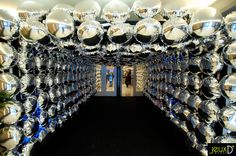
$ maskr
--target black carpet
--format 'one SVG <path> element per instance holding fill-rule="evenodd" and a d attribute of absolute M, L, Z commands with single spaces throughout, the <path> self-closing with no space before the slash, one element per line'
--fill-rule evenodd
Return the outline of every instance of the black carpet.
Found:
<path fill-rule="evenodd" d="M 113 97 L 94 97 L 88 101 L 86 105 L 82 105 L 78 115 L 67 121 L 63 128 L 58 129 L 52 134 L 48 135 L 44 141 L 36 144 L 32 151 L 32 156 L 109 156 L 164 156 L 187 155 L 193 155 L 189 151 L 185 143 L 185 136 L 173 126 L 148 99 L 144 97 L 129 97 L 125 98 Z"/>

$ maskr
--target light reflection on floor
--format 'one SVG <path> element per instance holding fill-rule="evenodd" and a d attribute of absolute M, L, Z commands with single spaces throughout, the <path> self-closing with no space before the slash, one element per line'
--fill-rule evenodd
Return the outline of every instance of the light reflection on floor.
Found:
<path fill-rule="evenodd" d="M 127 88 L 125 84 L 122 84 L 122 96 L 133 96 L 133 85 L 129 85 L 128 88 Z"/>

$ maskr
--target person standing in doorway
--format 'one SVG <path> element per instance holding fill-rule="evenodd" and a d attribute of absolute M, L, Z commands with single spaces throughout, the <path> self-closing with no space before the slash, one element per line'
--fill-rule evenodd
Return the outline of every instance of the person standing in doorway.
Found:
<path fill-rule="evenodd" d="M 130 83 L 131 85 L 131 69 L 129 69 L 126 74 L 125 78 L 125 82 L 127 89 Z"/>

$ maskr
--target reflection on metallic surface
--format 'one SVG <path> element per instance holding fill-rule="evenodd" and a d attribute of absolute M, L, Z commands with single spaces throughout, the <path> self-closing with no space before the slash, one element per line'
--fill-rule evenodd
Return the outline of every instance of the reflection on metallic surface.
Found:
<path fill-rule="evenodd" d="M 5 102 L 0 102 L 0 119 L 1 123 L 5 124 L 9 125 L 7 124 L 12 124 L 16 123 L 21 116 L 24 110 L 21 104 L 15 101 L 7 101 Z"/>
<path fill-rule="evenodd" d="M 221 109 L 218 115 L 219 120 L 223 127 L 231 131 L 236 132 L 236 106 L 234 105 L 231 105 L 227 106 Z"/>
<path fill-rule="evenodd" d="M 22 136 L 22 132 L 20 131 L 18 127 L 12 126 L 7 126 L 5 127 L 0 129 L 0 143 L 1 141 L 0 145 L 5 148 L 7 149 L 5 150 L 11 150 L 15 148 L 20 142 Z"/>
<path fill-rule="evenodd" d="M 20 85 L 21 86 L 18 78 L 15 76 L 11 74 L 7 73 L 1 73 L 0 76 L 0 97 L 3 99 L 8 99 L 12 97 L 13 95 L 18 93 L 20 89 Z"/>
<path fill-rule="evenodd" d="M 222 21 L 220 15 L 217 13 L 215 8 L 209 7 L 205 7 L 207 8 L 200 9 L 194 14 L 191 20 L 191 24 L 194 35 L 195 34 L 202 37 L 207 37 L 213 35 L 218 31 L 222 24 Z"/>
<path fill-rule="evenodd" d="M 17 32 L 18 28 L 17 20 L 15 18 L 10 12 L 11 11 L 1 10 L 0 11 L 0 38 L 7 39 L 9 39 Z"/>
<path fill-rule="evenodd" d="M 130 13 L 130 9 L 128 5 L 121 1 L 117 0 L 115 1 L 111 1 L 104 6 L 102 13 L 102 18 L 106 20 L 107 22 L 114 23 L 122 23 L 126 21 L 130 16 L 129 13 Z"/>
<path fill-rule="evenodd" d="M 99 17 L 101 10 L 101 8 L 97 1 L 93 0 L 88 0 L 84 1 L 80 1 L 76 4 L 74 9 L 73 14 L 74 19 L 79 21 L 82 22 L 90 20 L 95 20 L 98 15 Z"/>
<path fill-rule="evenodd" d="M 58 38 L 63 38 L 67 37 L 73 33 L 74 29 L 74 23 L 73 19 L 69 14 L 65 12 L 60 10 L 55 10 L 57 11 L 52 12 L 47 16 L 46 21 L 46 25 L 48 32 Z"/>
<path fill-rule="evenodd" d="M 26 22 L 22 22 L 20 26 L 20 30 L 19 30 L 21 35 L 25 40 L 30 41 L 36 41 L 42 39 L 47 35 L 48 35 L 48 33 L 46 29 L 45 25 L 38 21 L 30 20 Z"/>
<path fill-rule="evenodd" d="M 11 46 L 6 43 L 2 42 L 0 42 L 0 69 L 8 69 L 14 66 L 16 63 L 18 59 L 18 55 L 16 50 Z"/>
<path fill-rule="evenodd" d="M 236 100 L 236 95 L 235 91 L 236 83 L 236 74 L 234 73 L 227 75 L 221 79 L 220 84 L 220 89 L 222 94 L 226 99 L 234 101 Z"/>
<path fill-rule="evenodd" d="M 161 10 L 161 1 L 159 0 L 135 0 L 132 7 L 132 11 L 134 11 L 134 12 L 138 17 L 143 18 L 151 18 L 158 14 Z"/>
<path fill-rule="evenodd" d="M 90 20 L 91 21 L 86 21 L 81 24 L 78 28 L 77 33 L 79 40 L 83 43 L 89 46 L 94 46 L 98 44 L 99 44 L 102 39 L 103 35 L 104 32 L 100 23 L 96 21 Z"/>
<path fill-rule="evenodd" d="M 134 30 L 134 35 L 137 41 L 139 41 L 141 43 L 151 43 L 155 41 L 158 37 L 161 32 L 161 24 L 156 20 L 152 18 L 147 18 L 142 20 L 141 20 L 135 25 Z"/>
<path fill-rule="evenodd" d="M 204 100 L 206 101 L 202 101 L 199 107 L 198 112 L 202 120 L 203 119 L 206 123 L 210 124 L 219 120 L 217 118 L 217 113 L 218 113 L 220 109 L 216 103 L 212 101 L 208 100 Z"/>

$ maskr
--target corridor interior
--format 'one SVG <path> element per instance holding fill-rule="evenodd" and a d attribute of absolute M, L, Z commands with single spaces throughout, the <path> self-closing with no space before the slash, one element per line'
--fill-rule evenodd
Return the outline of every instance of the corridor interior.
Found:
<path fill-rule="evenodd" d="M 55 132 L 47 136 L 45 140 L 41 143 L 36 143 L 31 152 L 32 156 L 110 156 L 162 156 L 185 155 L 193 155 L 186 147 L 184 135 L 162 114 L 146 97 L 92 97 L 87 103 L 80 105 L 80 109 L 77 115 L 73 118 L 68 120 L 62 128 L 58 128 Z"/>

